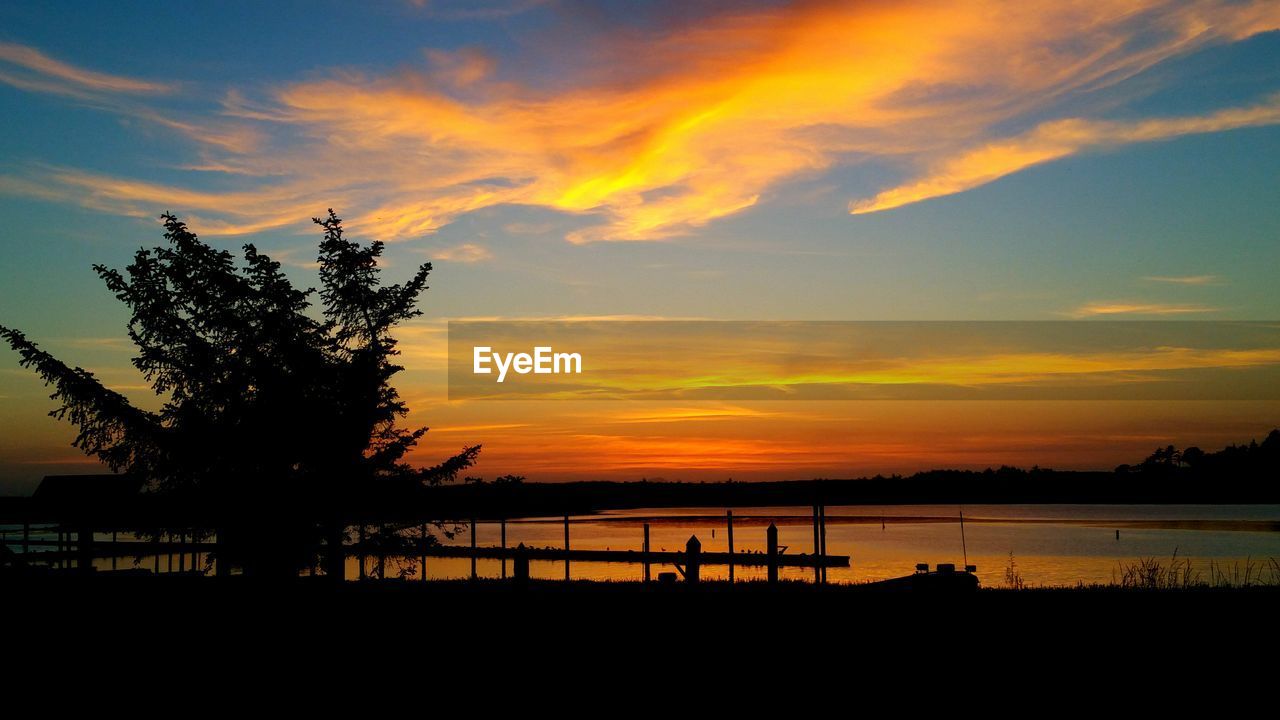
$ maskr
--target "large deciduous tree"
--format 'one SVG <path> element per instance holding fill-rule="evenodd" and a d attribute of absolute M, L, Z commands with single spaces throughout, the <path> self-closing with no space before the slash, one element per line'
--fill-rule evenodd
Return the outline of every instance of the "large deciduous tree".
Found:
<path fill-rule="evenodd" d="M 132 313 L 127 332 L 138 350 L 132 362 L 164 401 L 158 412 L 140 409 L 82 368 L 69 366 L 38 347 L 18 331 L 0 325 L 0 336 L 52 387 L 59 406 L 49 414 L 79 428 L 73 444 L 115 470 L 145 478 L 149 491 L 205 510 L 216 523 L 219 567 L 239 566 L 252 575 L 288 575 L 314 562 L 322 538 L 328 544 L 327 569 L 341 576 L 342 550 L 350 504 L 378 485 L 438 484 L 474 463 L 479 447 L 470 447 L 432 468 L 416 468 L 404 460 L 426 430 L 401 426 L 408 408 L 390 382 L 399 370 L 394 327 L 422 313 L 415 307 L 432 266 L 426 262 L 403 284 L 383 285 L 380 278 L 381 241 L 365 245 L 346 239 L 340 219 L 330 210 L 326 218 L 314 220 L 325 232 L 319 246 L 320 312 L 312 310 L 313 290 L 296 290 L 275 262 L 248 243 L 243 248 L 243 264 L 238 266 L 230 252 L 209 247 L 172 214 L 162 215 L 167 245 L 138 251 L 124 272 L 98 265 L 93 268 Z"/>

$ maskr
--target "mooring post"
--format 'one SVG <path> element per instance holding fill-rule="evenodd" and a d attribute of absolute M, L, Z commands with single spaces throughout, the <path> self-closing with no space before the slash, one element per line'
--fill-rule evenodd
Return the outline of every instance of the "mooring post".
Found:
<path fill-rule="evenodd" d="M 24 519 L 23 526 L 23 543 L 22 545 L 23 549 L 24 561 L 29 560 L 28 552 L 29 554 L 30 530 L 30 523 L 29 519 Z"/>
<path fill-rule="evenodd" d="M 521 542 L 516 549 L 513 565 L 513 576 L 514 582 L 518 585 L 522 585 L 528 582 L 529 578 L 529 561 L 525 546 Z"/>
<path fill-rule="evenodd" d="M 687 541 L 686 548 L 686 561 L 685 578 L 686 582 L 695 584 L 699 582 L 699 573 L 701 545 L 695 534 Z"/>
<path fill-rule="evenodd" d="M 778 579 L 778 531 L 775 524 L 772 521 L 767 530 L 767 579 L 769 584 L 775 584 Z"/>
<path fill-rule="evenodd" d="M 816 502 L 813 506 L 813 539 L 814 571 L 815 575 L 814 580 L 816 584 L 821 582 L 821 568 L 817 561 L 820 555 L 821 550 L 820 529 L 819 506 Z"/>
<path fill-rule="evenodd" d="M 477 563 L 476 550 L 477 546 L 476 533 L 476 520 L 473 516 L 471 520 L 470 537 L 471 561 L 471 579 L 476 580 L 478 576 L 477 573 Z"/>
<path fill-rule="evenodd" d="M 732 510 L 727 510 L 727 526 L 728 544 L 729 562 L 728 577 L 731 584 L 734 582 L 734 540 L 733 519 Z"/>
<path fill-rule="evenodd" d="M 650 525 L 646 522 L 643 526 L 643 552 L 644 556 L 643 567 L 643 578 L 645 583 L 651 582 L 651 567 L 649 559 L 650 547 Z"/>
<path fill-rule="evenodd" d="M 824 585 L 827 581 L 827 568 L 825 563 L 825 559 L 827 554 L 827 538 L 825 518 L 825 504 L 819 504 L 820 528 L 820 559 L 823 563 L 821 569 L 821 580 Z"/>
<path fill-rule="evenodd" d="M 569 556 L 570 548 L 570 539 L 569 516 L 565 514 L 564 519 L 564 537 L 565 563 L 564 567 L 565 571 L 565 575 L 564 580 L 570 581 L 570 560 Z"/>
<path fill-rule="evenodd" d="M 118 548 L 116 547 L 118 542 L 117 535 L 117 531 L 113 529 L 111 536 L 112 553 L 111 558 L 111 567 L 112 571 L 117 570 L 117 558 Z"/>
<path fill-rule="evenodd" d="M 504 551 L 506 548 L 506 519 L 502 518 L 500 521 L 500 546 Z M 504 552 L 501 562 L 501 576 L 504 580 L 507 576 L 507 559 Z"/>

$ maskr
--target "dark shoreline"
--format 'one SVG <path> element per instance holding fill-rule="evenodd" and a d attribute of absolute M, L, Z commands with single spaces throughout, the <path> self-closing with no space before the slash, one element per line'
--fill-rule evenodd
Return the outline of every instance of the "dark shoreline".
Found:
<path fill-rule="evenodd" d="M 448 484 L 428 487 L 390 482 L 374 485 L 344 498 L 341 508 L 351 522 L 509 520 L 589 515 L 619 510 L 682 508 L 806 508 L 814 506 L 965 505 L 1238 505 L 1280 504 L 1280 484 L 1274 477 L 1249 475 L 1216 482 L 1197 476 L 1146 476 L 1109 472 L 1004 469 L 1000 471 L 932 471 L 904 477 L 743 482 L 594 481 Z M 66 503 L 118 525 L 197 525 L 218 510 L 209 504 L 132 491 L 87 503 L 78 497 L 0 497 L 0 523 L 18 523 L 47 514 L 60 514 Z M 122 475 L 59 476 L 82 486 L 96 486 L 102 478 L 118 478 Z M 294 507 L 306 513 L 309 499 L 299 497 Z M 827 522 L 856 522 L 832 515 Z M 944 523 L 955 518 L 938 516 L 933 520 Z M 867 521 L 881 522 L 878 515 Z M 929 521 L 929 515 L 914 520 Z"/>
<path fill-rule="evenodd" d="M 999 472 L 935 471 L 904 477 L 744 482 L 689 483 L 657 481 L 590 481 L 559 483 L 523 483 L 515 485 L 475 484 L 423 488 L 420 498 L 448 517 L 508 518 L 590 514 L 611 510 L 656 509 L 669 508 L 808 507 L 818 503 L 829 506 L 922 505 L 1040 505 L 1055 504 L 1100 505 L 1280 504 L 1280 483 L 1269 477 L 1246 477 L 1217 481 L 1180 476 L 1142 477 L 1110 472 L 1036 470 Z"/>

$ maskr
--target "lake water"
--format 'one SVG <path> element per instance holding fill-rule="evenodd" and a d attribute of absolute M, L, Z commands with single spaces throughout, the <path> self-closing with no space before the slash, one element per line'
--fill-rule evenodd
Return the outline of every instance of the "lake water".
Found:
<path fill-rule="evenodd" d="M 1121 564 L 1153 557 L 1167 564 L 1174 556 L 1191 561 L 1193 569 L 1208 581 L 1211 563 L 1220 569 L 1261 568 L 1280 558 L 1280 505 L 965 505 L 962 537 L 959 506 L 828 506 L 827 552 L 850 557 L 850 567 L 828 569 L 828 582 L 865 582 L 910 574 L 917 563 L 938 563 L 975 564 L 983 586 L 1003 586 L 1011 552 L 1022 577 L 1028 585 L 1067 585 L 1113 582 Z M 570 518 L 570 545 L 576 549 L 642 549 L 644 522 L 650 523 L 652 550 L 682 550 L 691 534 L 699 537 L 704 552 L 728 551 L 724 508 L 664 508 L 614 511 Z M 765 551 L 765 527 L 773 520 L 779 528 L 779 543 L 793 553 L 810 553 L 813 548 L 812 510 L 804 507 L 734 508 L 735 552 Z M 563 547 L 563 518 L 550 518 L 507 522 L 507 545 Z M 573 578 L 634 580 L 642 577 L 641 565 L 573 562 L 570 569 Z M 428 578 L 461 578 L 470 575 L 469 559 L 432 559 L 428 563 Z M 534 577 L 564 578 L 563 562 L 532 562 Z M 495 524 L 479 524 L 476 539 L 478 545 L 499 545 L 501 529 Z M 500 576 L 500 561 L 479 560 L 478 571 L 481 576 Z M 781 568 L 782 578 L 813 579 L 812 569 Z M 764 568 L 735 568 L 736 578 L 764 578 Z M 726 578 L 727 566 L 705 566 L 703 578 Z M 470 544 L 465 529 L 452 544 Z M 674 568 L 654 566 L 653 573 Z"/>
<path fill-rule="evenodd" d="M 828 569 L 828 582 L 856 583 L 909 575 L 917 563 L 975 564 L 983 586 L 1003 586 L 1011 552 L 1024 582 L 1029 586 L 1109 583 L 1116 580 L 1121 566 L 1144 558 L 1189 560 L 1193 570 L 1208 582 L 1212 567 L 1243 573 L 1248 566 L 1270 578 L 1280 558 L 1280 505 L 985 505 L 953 506 L 906 505 L 900 506 L 832 506 L 827 508 L 827 554 L 849 556 L 850 566 Z M 728 552 L 727 526 L 724 508 L 663 508 L 621 510 L 570 518 L 570 546 L 577 550 L 641 550 L 644 524 L 650 524 L 651 550 L 682 551 L 690 536 L 697 535 L 705 552 Z M 790 553 L 810 553 L 813 549 L 812 510 L 806 507 L 734 508 L 735 552 L 765 552 L 765 530 L 771 521 L 779 527 L 779 543 Z M 507 546 L 564 547 L 564 518 L 535 518 L 507 522 Z M 574 561 L 569 568 L 574 579 L 641 580 L 642 565 Z M 470 573 L 469 558 L 429 558 L 426 579 L 465 579 Z M 161 572 L 192 566 L 185 560 L 163 556 L 138 559 L 136 566 Z M 532 561 L 530 571 L 535 578 L 563 579 L 564 562 Z M 502 540 L 499 524 L 482 522 L 475 531 L 479 546 L 498 546 Z M 501 560 L 477 560 L 479 576 L 501 577 Z M 813 569 L 780 568 L 783 579 L 813 580 Z M 764 579 L 765 568 L 739 567 L 734 570 L 737 579 Z M 702 570 L 703 578 L 727 578 L 728 566 L 707 565 Z M 10 547 L 16 549 L 20 528 L 4 527 Z M 468 526 L 447 544 L 470 545 Z M 348 578 L 358 576 L 357 559 L 348 560 Z M 120 568 L 136 565 L 131 557 L 117 560 Z M 110 570 L 111 560 L 96 559 L 95 566 Z M 31 538 L 51 540 L 57 535 L 37 532 Z M 651 572 L 673 571 L 674 567 L 654 565 Z M 959 520 L 962 508 L 965 521 L 962 532 Z M 418 570 L 417 561 L 405 564 Z"/>

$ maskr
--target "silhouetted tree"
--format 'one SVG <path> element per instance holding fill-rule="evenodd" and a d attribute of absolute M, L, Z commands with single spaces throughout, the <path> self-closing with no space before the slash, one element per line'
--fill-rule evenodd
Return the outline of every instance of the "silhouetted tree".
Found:
<path fill-rule="evenodd" d="M 1194 471 L 1199 468 L 1203 462 L 1206 455 L 1204 451 L 1197 447 L 1191 446 L 1182 451 L 1181 456 L 1181 463 Z"/>
<path fill-rule="evenodd" d="M 1181 460 L 1181 453 L 1172 445 L 1162 448 L 1158 448 L 1144 460 L 1141 466 L 1144 471 L 1167 473 L 1176 470 Z"/>
<path fill-rule="evenodd" d="M 390 382 L 399 370 L 393 327 L 415 316 L 431 265 L 425 262 L 405 284 L 383 286 L 380 280 L 381 241 L 362 246 L 345 238 L 340 219 L 330 210 L 326 219 L 314 219 L 324 232 L 319 248 L 321 317 L 310 315 L 312 290 L 296 290 L 275 262 L 248 243 L 243 248 L 244 265 L 238 268 L 231 253 L 205 245 L 175 215 L 162 215 L 167 245 L 138 251 L 124 273 L 95 264 L 94 270 L 132 313 L 127 332 L 139 351 L 132 361 L 164 401 L 160 411 L 140 410 L 85 369 L 65 365 L 17 331 L 0 325 L 0 335 L 54 390 L 51 397 L 61 404 L 49 414 L 79 428 L 73 445 L 117 471 L 143 476 L 150 491 L 208 509 L 217 524 L 219 568 L 237 564 L 250 574 L 287 575 L 313 563 L 320 538 L 328 540 L 327 570 L 340 576 L 347 509 L 380 482 L 403 487 L 451 480 L 474 461 L 480 447 L 469 447 L 433 468 L 415 468 L 403 460 L 427 429 L 407 429 L 398 423 L 408 409 Z"/>

